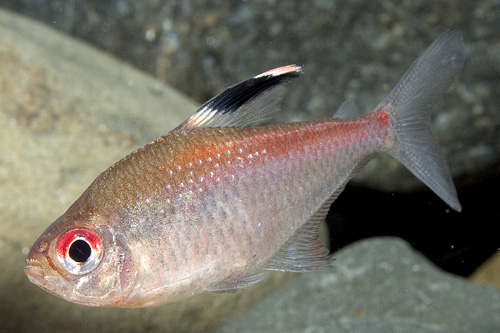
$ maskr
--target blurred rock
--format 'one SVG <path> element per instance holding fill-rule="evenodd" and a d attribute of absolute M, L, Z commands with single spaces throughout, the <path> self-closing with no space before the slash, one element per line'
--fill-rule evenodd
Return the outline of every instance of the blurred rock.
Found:
<path fill-rule="evenodd" d="M 464 279 L 455 277 L 438 270 L 400 240 L 391 238 L 360 241 L 339 252 L 333 269 L 305 274 L 290 282 L 271 294 L 244 314 L 235 318 L 216 332 L 406 332 L 500 332 L 500 289 L 471 283 Z"/>
<path fill-rule="evenodd" d="M 500 252 L 496 252 L 493 256 L 483 263 L 470 277 L 471 281 L 495 286 L 500 289 Z"/>
<path fill-rule="evenodd" d="M 500 86 L 497 79 L 500 75 L 499 41 L 496 37 L 500 25 L 499 4 L 486 0 L 472 2 L 463 0 L 451 3 L 428 0 L 395 4 L 391 2 L 341 1 L 244 1 L 223 2 L 212 0 L 200 2 L 190 1 L 124 0 L 85 2 L 58 0 L 3 0 L 2 5 L 45 22 L 101 48 L 162 79 L 202 103 L 229 85 L 269 69 L 291 63 L 304 65 L 305 73 L 300 81 L 290 86 L 279 121 L 287 121 L 329 117 L 345 99 L 354 99 L 362 109 L 367 111 L 376 106 L 424 49 L 442 32 L 452 28 L 460 29 L 465 35 L 467 59 L 464 72 L 449 94 L 443 97 L 436 109 L 433 128 L 459 184 L 469 184 L 498 173 L 500 162 L 500 114 L 497 109 Z M 389 191 L 413 190 L 424 186 L 406 171 L 403 166 L 391 158 L 384 156 L 369 164 L 355 179 L 359 184 Z"/>

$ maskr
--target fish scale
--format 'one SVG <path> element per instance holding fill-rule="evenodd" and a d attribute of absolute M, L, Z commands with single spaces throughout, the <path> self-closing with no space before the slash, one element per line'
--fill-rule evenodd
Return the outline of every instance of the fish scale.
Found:
<path fill-rule="evenodd" d="M 294 188 L 301 186 L 303 191 L 307 191 L 321 187 L 319 183 L 308 181 L 305 185 L 289 184 L 286 179 L 301 183 L 298 177 L 290 177 L 290 175 L 301 174 L 308 171 L 314 174 L 321 174 L 325 171 L 337 167 L 333 161 L 326 163 L 319 161 L 321 168 L 313 167 L 312 163 L 307 163 L 305 160 L 309 158 L 308 150 L 318 152 L 318 145 L 314 139 L 318 135 L 324 137 L 324 148 L 332 147 L 335 144 L 327 144 L 326 134 L 320 132 L 315 124 L 311 123 L 308 127 L 301 126 L 302 131 L 307 133 L 298 133 L 297 129 L 295 125 L 285 126 L 280 125 L 278 129 L 271 127 L 259 130 L 258 136 L 263 136 L 266 138 L 265 142 L 259 142 L 259 139 L 251 140 L 252 146 L 247 145 L 242 153 L 246 155 L 246 151 L 254 151 L 265 150 L 268 152 L 263 157 L 253 156 L 251 160 L 251 168 L 238 161 L 245 160 L 245 158 L 236 155 L 233 159 L 234 163 L 228 164 L 216 168 L 206 162 L 202 166 L 197 167 L 196 174 L 202 174 L 207 175 L 214 171 L 214 178 L 218 178 L 218 173 L 226 175 L 226 178 L 220 181 L 225 183 L 220 184 L 220 189 L 224 189 L 220 195 L 214 194 L 217 190 L 215 187 L 209 190 L 216 199 L 209 211 L 216 211 L 219 209 L 224 216 L 220 220 L 225 221 L 229 232 L 235 230 L 242 230 L 240 238 L 246 235 L 254 235 L 253 230 L 247 230 L 244 228 L 253 225 L 247 221 L 241 218 L 242 229 L 237 227 L 238 222 L 233 221 L 234 216 L 242 217 L 242 210 L 245 211 L 250 207 L 257 207 L 260 205 L 270 205 L 274 208 L 264 210 L 270 215 L 275 215 L 277 207 L 298 206 L 290 203 L 295 199 L 293 195 L 287 200 L 289 196 L 286 191 L 289 187 Z M 256 174 L 269 175 L 260 179 L 265 182 L 270 192 L 279 191 L 283 191 L 284 195 L 275 198 L 281 201 L 273 204 L 268 201 L 262 199 L 262 192 L 258 192 L 253 195 L 243 195 L 249 188 L 248 183 L 253 182 L 257 187 L 266 185 L 254 182 L 260 178 Z M 223 137 L 219 139 L 222 143 L 220 149 L 216 149 L 211 154 L 223 156 L 220 152 L 225 151 L 227 146 L 239 145 L 233 141 L 230 145 L 226 139 Z M 305 208 L 296 208 L 291 215 L 300 216 L 296 219 L 301 221 L 301 217 L 306 213 L 299 212 L 304 209 L 307 213 L 316 208 L 316 207 L 304 204 Z M 292 133 L 303 138 L 309 138 L 310 144 L 306 144 L 305 140 L 296 140 L 293 145 L 281 145 L 290 141 L 288 137 Z M 233 201 L 243 201 L 241 210 L 236 210 L 234 205 L 230 205 L 231 211 L 224 209 L 229 206 L 221 204 Z M 364 155 L 368 155 L 380 149 L 380 147 L 374 146 L 363 154 L 353 154 L 358 159 L 362 159 Z M 250 129 L 246 138 L 242 137 L 239 141 L 249 141 L 257 136 L 254 129 Z M 346 138 L 341 131 L 329 130 L 331 136 L 341 138 L 343 142 Z M 329 189 L 325 191 L 327 196 L 331 195 L 335 188 L 338 184 L 327 182 Z M 196 187 L 200 185 L 195 182 L 189 187 L 185 187 L 183 191 L 187 192 L 191 191 L 196 192 Z M 199 205 L 192 210 L 196 211 L 207 205 L 202 196 Z M 238 173 L 238 179 L 234 180 L 235 187 L 230 186 L 232 178 L 227 176 Z M 335 162 L 350 165 L 354 161 L 340 160 L 336 157 Z M 198 134 L 202 138 L 212 137 L 205 132 L 213 129 L 208 129 Z M 335 127 L 336 123 L 346 121 L 330 120 L 328 127 Z M 327 156 L 334 156 L 329 148 L 328 152 L 324 152 L 320 155 Z M 345 150 L 352 151 L 360 150 L 343 145 Z M 196 206 L 197 201 L 193 198 L 189 203 Z M 328 199 L 324 197 L 317 199 L 318 203 Z M 206 221 L 212 225 L 217 224 L 216 219 L 212 221 Z M 177 178 L 183 179 L 187 178 L 184 173 Z M 231 191 L 231 197 L 227 198 L 226 191 Z M 235 236 L 226 233 L 226 238 L 228 239 Z M 326 182 L 322 176 L 317 182 Z M 259 219 L 259 215 L 253 214 L 254 219 Z M 314 132 L 314 136 L 306 132 L 308 130 Z M 284 169 L 282 161 L 287 161 L 286 166 Z M 220 163 L 214 163 L 219 160 L 213 160 L 213 164 L 222 164 Z M 245 173 L 244 168 L 248 171 L 248 175 L 244 175 Z M 285 223 L 293 225 L 289 220 Z M 165 224 L 172 220 L 166 219 Z M 280 131 L 279 135 L 272 134 Z M 193 156 L 194 160 L 200 156 Z M 246 163 L 250 162 L 247 156 Z M 275 172 L 268 170 L 274 168 Z M 367 146 L 363 139 L 363 145 Z M 190 147 L 188 148 L 196 150 L 196 148 Z M 248 179 L 245 183 L 244 177 Z M 266 223 L 265 220 L 260 223 Z M 296 228 L 301 225 L 295 225 Z M 239 136 L 243 136 L 241 132 Z M 196 141 L 195 137 L 192 141 Z M 206 140 L 202 140 L 206 144 Z M 154 183 L 158 186 L 158 182 Z"/>
<path fill-rule="evenodd" d="M 31 281 L 47 291 L 73 302 L 86 305 L 136 307 L 172 302 L 203 292 L 238 290 L 260 281 L 263 270 L 304 271 L 331 267 L 333 261 L 319 240 L 319 227 L 333 202 L 353 175 L 378 152 L 387 152 L 403 164 L 455 210 L 461 209 L 449 171 L 430 132 L 429 115 L 432 106 L 458 75 L 463 65 L 463 42 L 460 33 L 451 31 L 438 38 L 416 61 L 391 92 L 372 112 L 358 117 L 352 103 L 344 103 L 331 119 L 259 127 L 254 124 L 276 111 L 282 84 L 300 75 L 301 67 L 291 65 L 271 70 L 235 85 L 203 104 L 196 113 L 172 131 L 123 158 L 102 173 L 67 211 L 44 231 L 31 247 L 25 272 Z"/>
<path fill-rule="evenodd" d="M 166 184 L 187 183 L 176 192 L 184 197 L 193 192 L 187 211 L 196 212 L 208 209 L 210 219 L 198 221 L 196 215 L 192 217 L 191 227 L 176 221 L 174 216 L 148 222 L 156 227 L 151 230 L 141 230 L 146 234 L 158 235 L 158 229 L 165 229 L 164 224 L 182 225 L 182 230 L 172 230 L 171 233 L 180 236 L 167 242 L 173 249 L 185 249 L 171 254 L 176 262 L 182 262 L 178 266 L 179 271 L 186 272 L 188 263 L 197 268 L 207 258 L 210 248 L 218 249 L 211 244 L 229 243 L 237 246 L 215 251 L 222 252 L 229 250 L 234 254 L 221 264 L 228 267 L 239 262 L 264 244 L 271 244 L 257 261 L 248 263 L 259 265 L 267 260 L 314 212 L 334 191 L 338 183 L 322 177 L 305 182 L 294 176 L 308 172 L 319 175 L 326 170 L 339 169 L 338 164 L 352 165 L 353 161 L 337 158 L 333 159 L 332 147 L 341 146 L 348 151 L 360 150 L 345 145 L 346 135 L 334 128 L 347 121 L 337 120 L 327 120 L 321 128 L 314 121 L 307 126 L 294 124 L 239 131 L 239 140 L 234 140 L 234 130 L 206 129 L 190 137 L 191 141 L 181 149 L 197 151 L 197 145 L 207 145 L 213 148 L 189 155 L 193 161 L 213 156 L 209 162 L 199 165 L 188 160 L 182 152 L 176 151 L 174 156 L 179 156 L 180 171 L 175 172 L 171 178 L 157 173 L 157 164 L 167 165 L 169 149 L 165 149 L 161 144 L 176 140 L 159 140 L 146 148 L 137 152 L 138 155 L 155 155 L 154 163 L 143 163 L 140 172 L 151 177 L 142 178 L 141 193 L 161 193 Z M 189 183 L 190 177 L 197 179 L 196 175 L 205 175 L 205 181 L 211 188 L 203 188 L 210 193 L 210 204 L 204 193 L 200 195 L 196 189 L 203 185 L 196 181 Z M 268 195 L 273 201 L 262 199 L 267 196 L 261 192 L 248 192 L 251 183 L 258 188 L 268 187 L 270 192 L 278 191 L 285 194 L 279 197 Z M 219 239 L 208 242 L 200 235 L 207 225 L 218 230 Z M 316 200 L 308 200 L 298 205 L 296 192 L 303 192 L 322 192 L 322 195 L 311 195 Z M 151 201 L 161 206 L 151 205 L 145 210 L 157 210 L 164 209 L 165 200 L 160 198 Z M 127 165 L 131 161 L 149 161 L 149 156 L 134 156 L 122 162 Z M 258 214 L 243 214 L 251 207 L 258 207 L 263 205 L 267 207 Z M 131 183 L 127 176 L 118 180 L 106 179 L 117 187 L 123 186 L 119 182 Z M 381 148 L 374 146 L 363 154 L 351 154 L 359 159 Z M 151 271 L 162 270 L 163 263 L 153 260 L 149 266 L 160 266 Z M 134 173 L 139 172 L 138 163 L 130 164 L 134 171 L 127 174 L 135 178 Z M 323 137 L 322 150 L 318 148 L 317 136 Z M 218 271 L 228 276 L 241 274 L 238 270 L 223 273 Z M 159 247 L 154 243 L 153 249 L 141 251 L 154 253 Z M 137 203 L 139 198 L 132 196 L 126 200 Z M 175 206 L 183 210 L 183 198 Z M 289 231 L 279 238 L 281 231 L 288 226 Z M 224 205 L 224 203 L 239 201 L 240 205 Z M 220 182 L 214 181 L 220 174 L 225 175 Z M 231 159 L 232 164 L 221 163 L 223 159 Z M 229 147 L 238 152 L 227 155 Z M 124 170 L 125 166 L 117 165 L 113 168 Z M 331 157 L 324 162 L 318 156 Z M 210 138 L 216 138 L 219 143 L 209 142 Z M 227 176 L 238 173 L 238 179 Z M 290 136 L 301 138 L 291 142 Z M 206 132 L 218 132 L 217 137 Z M 321 183 L 328 184 L 326 189 L 322 188 Z M 256 228 L 267 232 L 256 233 Z M 149 212 L 144 211 L 147 216 L 155 216 Z M 98 199 L 107 201 L 106 195 Z M 185 166 L 192 164 L 192 171 Z M 311 155 L 310 151 L 322 153 Z M 254 154 L 259 151 L 266 151 L 262 154 Z M 259 179 L 258 174 L 267 175 Z M 289 191 L 299 187 L 300 191 Z M 156 178 L 145 182 L 146 178 Z M 307 163 L 310 155 L 313 159 Z M 246 268 L 246 263 L 239 266 Z M 348 132 L 353 133 L 352 127 Z M 342 181 L 344 177 L 337 177 Z M 129 221 L 134 218 L 125 218 Z"/>

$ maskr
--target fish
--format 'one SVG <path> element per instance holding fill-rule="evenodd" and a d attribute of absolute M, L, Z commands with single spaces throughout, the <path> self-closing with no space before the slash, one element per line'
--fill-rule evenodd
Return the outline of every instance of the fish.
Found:
<path fill-rule="evenodd" d="M 332 118 L 262 126 L 262 121 L 278 111 L 284 85 L 301 75 L 302 67 L 289 65 L 268 71 L 230 87 L 204 104 L 189 118 L 173 130 L 124 157 L 100 174 L 76 201 L 34 241 L 28 253 L 25 273 L 30 281 L 46 291 L 71 302 L 90 306 L 143 307 L 177 301 L 206 292 L 238 291 L 261 280 L 266 270 L 303 272 L 332 267 L 332 255 L 319 240 L 319 228 L 331 205 L 357 171 L 380 152 L 390 153 L 455 211 L 460 211 L 461 207 L 449 169 L 431 132 L 430 117 L 433 106 L 460 74 L 465 60 L 463 38 L 459 31 L 452 30 L 438 37 L 412 65 L 384 100 L 371 112 L 359 115 L 354 102 L 344 102 Z"/>

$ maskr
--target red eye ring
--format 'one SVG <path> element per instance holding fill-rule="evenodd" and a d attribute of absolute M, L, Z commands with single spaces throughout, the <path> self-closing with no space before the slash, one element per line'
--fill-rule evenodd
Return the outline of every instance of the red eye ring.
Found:
<path fill-rule="evenodd" d="M 58 256 L 63 257 L 69 252 L 69 249 L 73 242 L 80 239 L 85 240 L 92 248 L 98 252 L 100 252 L 102 248 L 101 240 L 97 234 L 89 230 L 85 229 L 74 229 L 64 234 L 60 239 L 58 243 L 57 252 Z"/>
<path fill-rule="evenodd" d="M 65 233 L 59 240 L 56 249 L 57 256 L 60 263 L 69 271 L 74 274 L 84 274 L 94 269 L 99 263 L 102 256 L 102 243 L 100 237 L 93 231 L 86 229 L 74 229 Z M 75 258 L 75 248 L 82 249 L 86 253 L 80 254 L 82 258 Z"/>

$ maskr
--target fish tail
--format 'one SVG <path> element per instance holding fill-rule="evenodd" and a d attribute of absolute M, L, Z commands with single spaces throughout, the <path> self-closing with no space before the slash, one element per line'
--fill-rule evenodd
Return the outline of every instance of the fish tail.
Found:
<path fill-rule="evenodd" d="M 454 210 L 461 211 L 461 206 L 447 165 L 431 132 L 430 125 L 430 112 L 440 96 L 445 92 L 460 73 L 464 64 L 463 40 L 459 31 L 449 31 L 438 38 L 431 45 L 412 65 L 395 87 L 376 109 L 388 111 L 391 117 L 395 135 L 394 145 L 388 152 L 403 164 L 418 178 L 431 189 Z"/>

